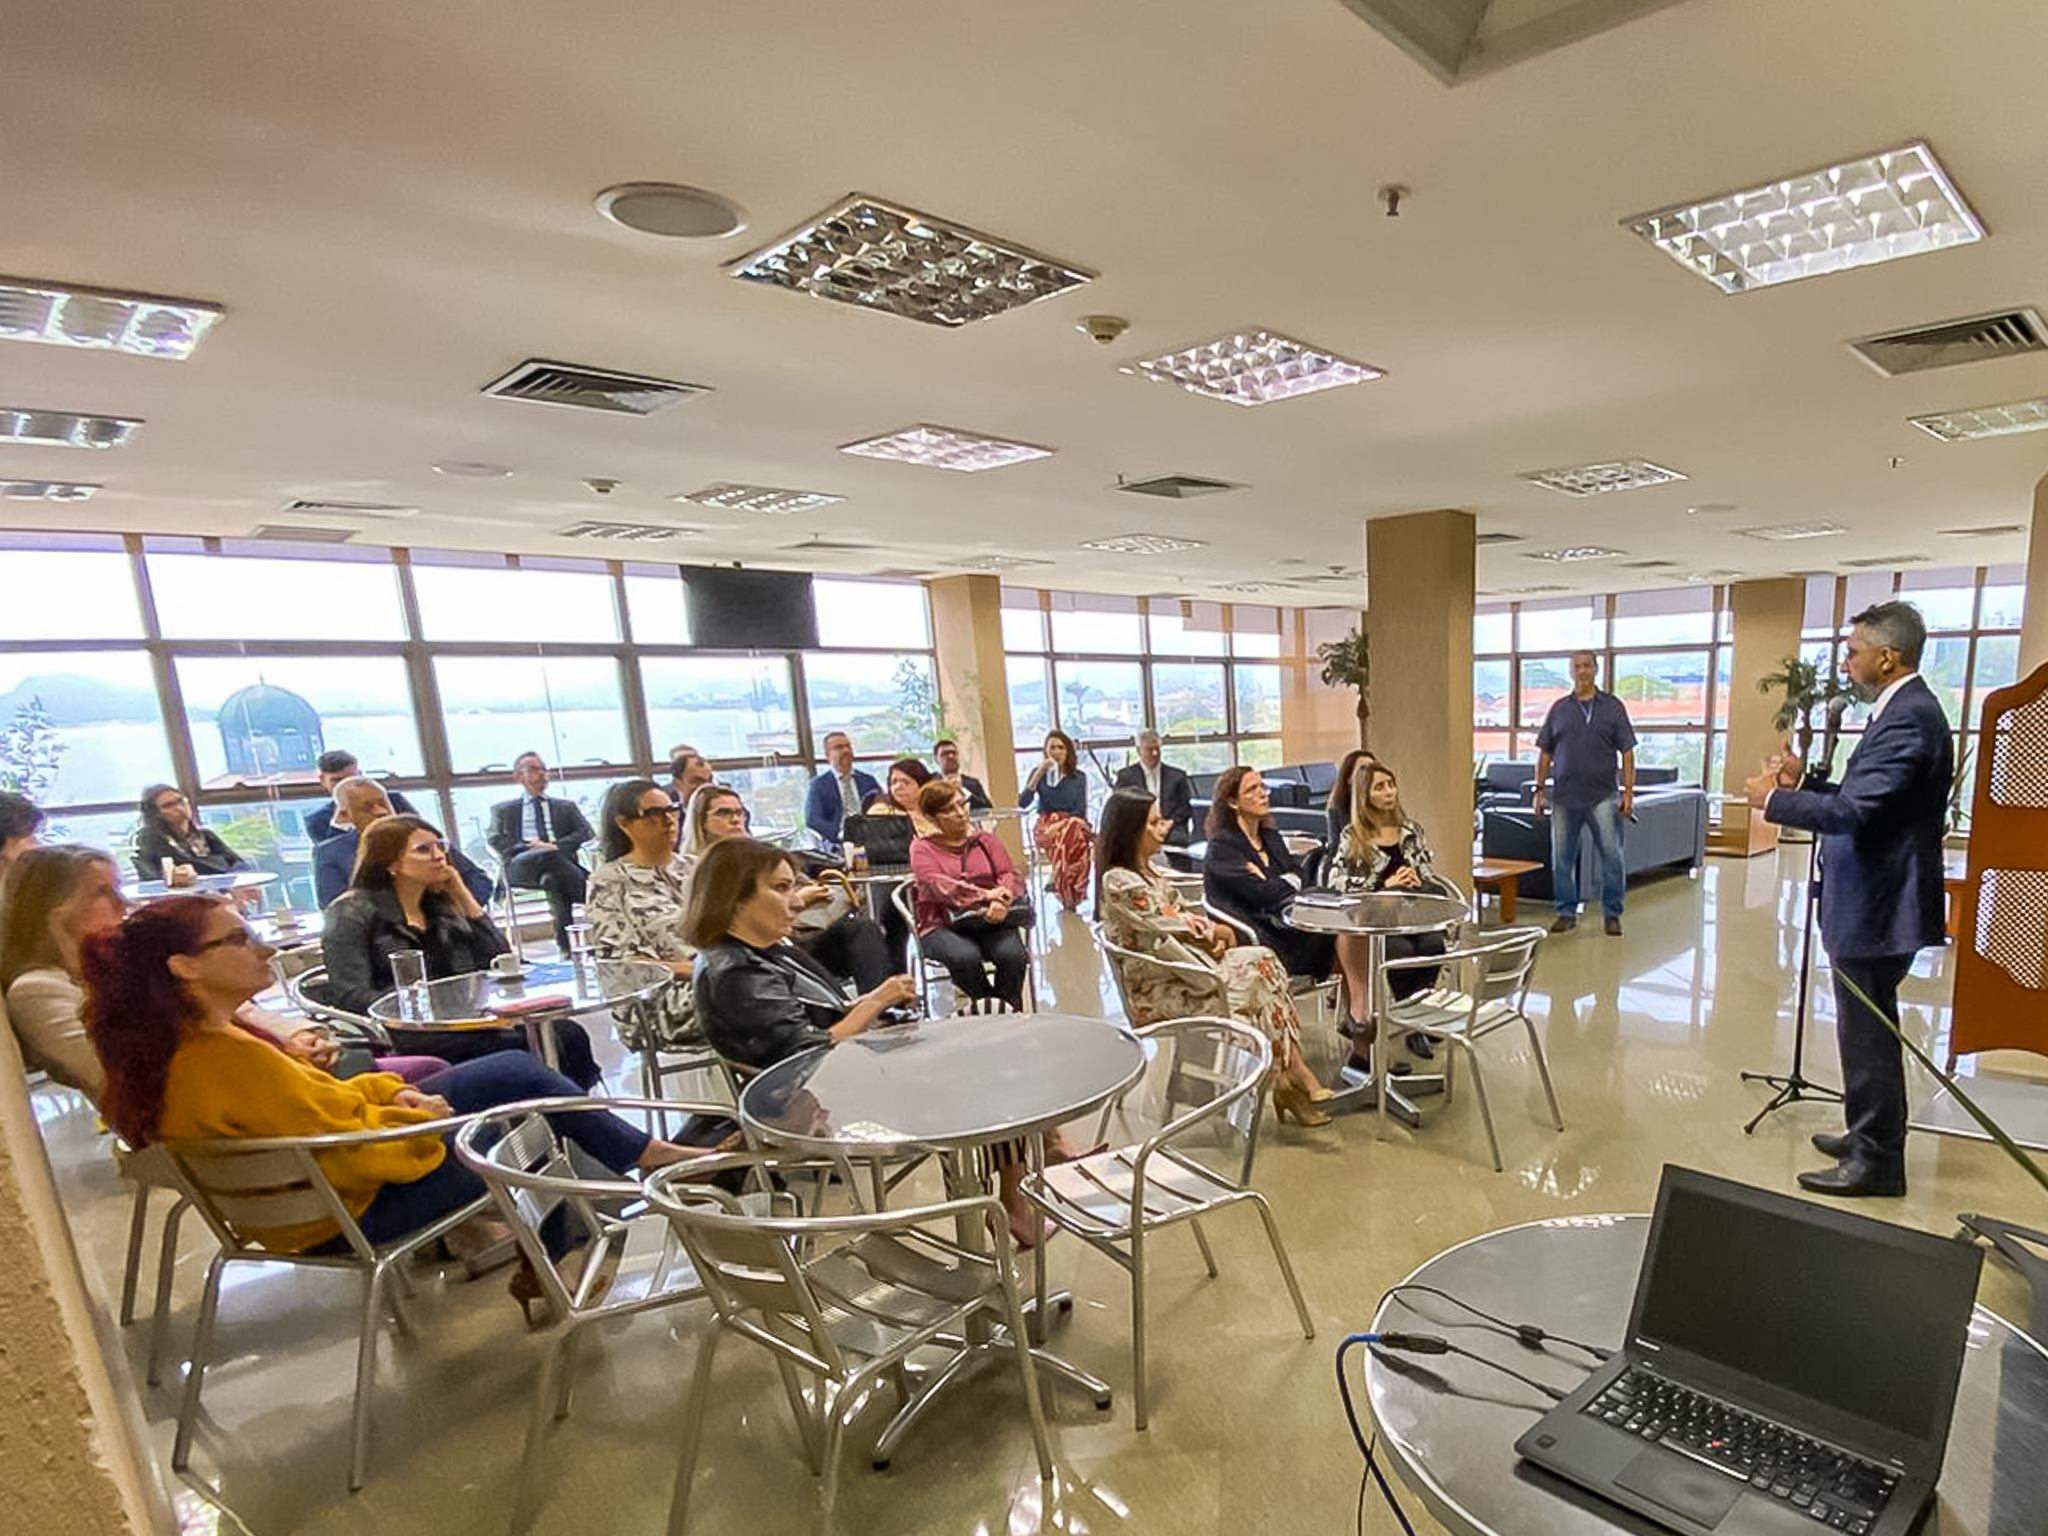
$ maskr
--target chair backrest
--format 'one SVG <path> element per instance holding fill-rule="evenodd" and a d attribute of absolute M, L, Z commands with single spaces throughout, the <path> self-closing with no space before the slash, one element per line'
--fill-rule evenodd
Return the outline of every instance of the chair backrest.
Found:
<path fill-rule="evenodd" d="M 889 901 L 904 922 L 912 974 L 922 983 L 924 979 L 921 973 L 924 968 L 935 968 L 943 973 L 945 968 L 926 953 L 919 937 L 913 895 L 913 882 L 907 878 L 892 884 Z"/>
<path fill-rule="evenodd" d="M 1257 933 L 1245 920 L 1205 897 L 1202 909 L 1212 920 L 1226 925 L 1238 938 L 1241 943 L 1255 946 L 1262 942 Z"/>
<path fill-rule="evenodd" d="M 328 979 L 328 968 L 323 964 L 316 964 L 280 977 L 287 997 L 296 1009 L 310 1019 L 336 1027 L 338 1033 L 384 1051 L 391 1050 L 391 1038 L 383 1026 L 375 1020 L 327 1001 L 323 995 Z"/>
<path fill-rule="evenodd" d="M 991 995 L 977 998 L 964 998 L 956 1001 L 955 1016 L 980 1016 L 1017 1015 L 1023 1013 L 1021 1007 L 1005 998 Z"/>
<path fill-rule="evenodd" d="M 253 1255 L 267 1252 L 260 1233 L 331 1220 L 337 1224 L 352 1251 L 367 1259 L 373 1249 L 307 1146 L 287 1144 L 282 1138 L 244 1144 L 229 1140 L 161 1143 L 193 1202 L 224 1248 L 234 1255 Z"/>
<path fill-rule="evenodd" d="M 1133 1221 L 1141 1215 L 1146 1164 L 1157 1154 L 1188 1161 L 1242 1189 L 1250 1182 L 1264 1100 L 1263 1083 L 1272 1064 L 1272 1046 L 1260 1030 L 1232 1018 L 1197 1016 L 1140 1026 L 1134 1032 L 1148 1050 L 1146 1077 L 1115 1108 L 1127 1116 L 1134 1104 L 1159 1125 L 1138 1147 L 1131 1160 L 1134 1170 Z M 1210 1156 L 1194 1155 L 1204 1145 Z"/>
<path fill-rule="evenodd" d="M 1532 926 L 1517 926 L 1491 932 L 1485 944 L 1474 946 L 1485 955 L 1485 974 L 1478 983 L 1483 1000 L 1507 1000 L 1515 1013 L 1523 1010 L 1545 929 Z"/>
<path fill-rule="evenodd" d="M 1222 974 L 1202 964 L 1173 960 L 1139 951 L 1119 944 L 1110 939 L 1101 925 L 1097 923 L 1095 930 L 1097 941 L 1106 958 L 1126 1016 L 1134 1025 L 1153 1021 L 1139 1016 L 1143 1011 L 1134 1004 L 1131 977 L 1147 972 L 1170 977 L 1197 997 L 1208 999 L 1220 1013 L 1227 1005 Z"/>

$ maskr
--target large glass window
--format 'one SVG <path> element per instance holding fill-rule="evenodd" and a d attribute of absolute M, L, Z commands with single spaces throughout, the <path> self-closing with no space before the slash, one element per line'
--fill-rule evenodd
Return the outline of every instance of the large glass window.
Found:
<path fill-rule="evenodd" d="M 1117 655 L 1137 655 L 1145 650 L 1136 599 L 1060 593 L 1054 595 L 1051 622 L 1053 650 L 1063 653 L 1099 653 Z"/>
<path fill-rule="evenodd" d="M 1513 648 L 1513 615 L 1508 609 L 1482 609 L 1475 610 L 1473 647 L 1476 654 L 1497 654 L 1510 652 Z"/>
<path fill-rule="evenodd" d="M 1519 663 L 1519 725 L 1531 731 L 1541 727 L 1551 707 L 1574 688 L 1569 670 L 1569 658 L 1565 656 L 1524 658 Z"/>
<path fill-rule="evenodd" d="M 649 656 L 642 660 L 642 676 L 648 714 L 650 739 L 656 761 L 663 761 L 671 746 L 687 743 L 711 759 L 741 759 L 799 753 L 792 687 L 787 659 L 778 655 L 747 657 L 695 657 Z"/>
<path fill-rule="evenodd" d="M 1251 665 L 1239 663 L 1232 668 L 1235 698 L 1237 730 L 1242 734 L 1277 733 L 1281 728 L 1281 669 L 1277 666 Z"/>
<path fill-rule="evenodd" d="M 1229 650 L 1222 604 L 1154 600 L 1148 619 L 1151 653 L 1160 656 L 1223 657 Z"/>
<path fill-rule="evenodd" d="M 834 654 L 812 652 L 805 655 L 804 671 L 815 757 L 823 761 L 823 736 L 836 729 L 848 732 L 863 759 L 927 754 L 939 723 L 936 687 L 930 655 Z"/>
<path fill-rule="evenodd" d="M 928 649 L 931 643 L 927 602 L 921 586 L 897 582 L 857 581 L 817 577 L 812 584 L 818 620 L 820 644 L 827 647 L 883 648 L 905 650 Z"/>
<path fill-rule="evenodd" d="M 175 665 L 202 787 L 226 787 L 273 778 L 312 783 L 317 756 L 329 749 L 349 749 L 369 772 L 414 776 L 424 768 L 404 662 L 396 656 L 181 657 Z"/>
<path fill-rule="evenodd" d="M 1714 638 L 1714 607 L 1712 590 L 1703 586 L 1691 588 L 1622 593 L 1615 596 L 1611 643 L 1614 648 L 1708 642 Z"/>
<path fill-rule="evenodd" d="M 612 579 L 606 572 L 415 563 L 413 573 L 424 637 L 429 640 L 609 643 L 620 638 Z"/>
<path fill-rule="evenodd" d="M 1141 668 L 1135 663 L 1061 659 L 1053 663 L 1060 727 L 1077 740 L 1102 739 L 1127 739 L 1143 726 L 1145 704 Z"/>
<path fill-rule="evenodd" d="M 1000 621 L 1005 650 L 1015 652 L 1045 652 L 1048 647 L 1044 613 L 1040 609 L 1041 593 L 1036 589 L 1004 587 L 1001 593 Z"/>
<path fill-rule="evenodd" d="M 280 798 L 211 803 L 200 808 L 199 819 L 213 830 L 255 870 L 269 872 L 279 878 L 264 890 L 265 906 L 317 910 L 318 903 L 312 875 L 312 844 L 303 826 L 307 814 L 329 802 L 323 798 Z"/>
<path fill-rule="evenodd" d="M 641 645 L 680 645 L 688 642 L 687 595 L 677 567 L 630 566 L 624 578 L 628 613 L 634 641 Z"/>
<path fill-rule="evenodd" d="M 1220 665 L 1153 663 L 1152 673 L 1156 728 L 1165 736 L 1227 736 L 1225 669 Z"/>
<path fill-rule="evenodd" d="M 43 807 L 136 801 L 146 784 L 171 780 L 171 760 L 152 669 L 147 655 L 138 650 L 0 654 L 0 786 L 23 793 Z"/>
<path fill-rule="evenodd" d="M 129 556 L 123 552 L 22 548 L 0 541 L 0 557 L 6 564 L 6 599 L 0 603 L 0 640 L 140 639 L 143 631 Z"/>
<path fill-rule="evenodd" d="M 1963 725 L 1964 694 L 1968 680 L 1970 638 L 1965 635 L 1929 638 L 1922 659 L 1921 674 L 1939 701 L 1952 728 Z"/>
<path fill-rule="evenodd" d="M 1502 726 L 1509 723 L 1510 695 L 1510 662 L 1503 660 L 1484 660 L 1474 662 L 1474 709 L 1475 727 Z"/>
<path fill-rule="evenodd" d="M 445 835 L 488 871 L 499 868 L 498 855 L 488 847 L 492 808 L 517 797 L 525 791 L 508 775 L 500 782 L 457 786 L 451 793 L 455 814 L 453 824 L 443 829 Z M 609 786 L 625 774 L 590 777 L 552 777 L 546 792 L 551 797 L 570 800 L 581 810 L 595 832 L 601 837 L 602 805 Z M 598 860 L 595 842 L 580 849 L 577 855 L 586 868 L 594 868 Z"/>
<path fill-rule="evenodd" d="M 1523 652 L 1599 648 L 1604 638 L 1600 603 L 1596 600 L 1577 598 L 1555 603 L 1523 604 L 1518 615 L 1517 647 Z"/>
<path fill-rule="evenodd" d="M 406 636 L 395 567 L 385 562 L 214 555 L 151 551 L 147 557 L 150 584 L 164 637 L 173 639 L 397 641 Z"/>
<path fill-rule="evenodd" d="M 720 772 L 719 781 L 731 786 L 741 794 L 749 814 L 749 830 L 757 834 L 789 830 L 801 825 L 808 788 L 813 776 L 808 769 L 769 766 Z"/>
<path fill-rule="evenodd" d="M 1614 673 L 1606 687 L 1627 705 L 1632 721 L 1639 727 L 1660 724 L 1705 724 L 1707 716 L 1707 673 L 1711 663 L 1711 652 L 1701 651 L 1619 655 L 1614 659 Z"/>
<path fill-rule="evenodd" d="M 1241 657 L 1278 658 L 1282 653 L 1282 611 L 1276 608 L 1238 604 L 1231 606 L 1229 621 L 1233 654 Z"/>
<path fill-rule="evenodd" d="M 631 750 L 621 698 L 618 662 L 608 657 L 511 655 L 436 657 L 434 665 L 452 769 L 459 774 L 510 768 L 516 757 L 527 751 L 537 751 L 554 767 L 631 762 Z"/>

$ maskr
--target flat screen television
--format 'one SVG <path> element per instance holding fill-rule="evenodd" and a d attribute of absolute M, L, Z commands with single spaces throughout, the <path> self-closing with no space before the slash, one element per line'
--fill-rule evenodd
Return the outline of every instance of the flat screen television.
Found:
<path fill-rule="evenodd" d="M 816 648 L 820 642 L 810 573 L 720 567 L 685 567 L 680 570 L 686 593 L 688 643 L 701 647 L 724 649 L 798 650 Z"/>

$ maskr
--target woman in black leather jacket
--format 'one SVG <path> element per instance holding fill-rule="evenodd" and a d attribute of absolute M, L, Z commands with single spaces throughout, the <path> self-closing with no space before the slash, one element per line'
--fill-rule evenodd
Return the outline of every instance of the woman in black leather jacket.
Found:
<path fill-rule="evenodd" d="M 731 838 L 711 844 L 698 862 L 692 878 L 684 938 L 700 950 L 692 982 L 698 1019 L 711 1046 L 732 1063 L 764 1068 L 800 1051 L 850 1038 L 870 1027 L 886 1008 L 914 1001 L 917 989 L 909 976 L 898 974 L 858 997 L 790 942 L 799 883 L 784 851 L 751 839 Z"/>

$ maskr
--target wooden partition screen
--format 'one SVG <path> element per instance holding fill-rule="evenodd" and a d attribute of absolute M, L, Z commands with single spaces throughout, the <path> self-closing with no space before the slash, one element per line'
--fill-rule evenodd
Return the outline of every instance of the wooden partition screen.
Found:
<path fill-rule="evenodd" d="M 1954 931 L 1958 935 L 1948 1065 L 1959 1055 L 1996 1048 L 2024 1049 L 2048 1055 L 2048 664 L 2014 685 L 1989 694 L 1982 707 L 1965 881 L 1957 897 Z"/>

